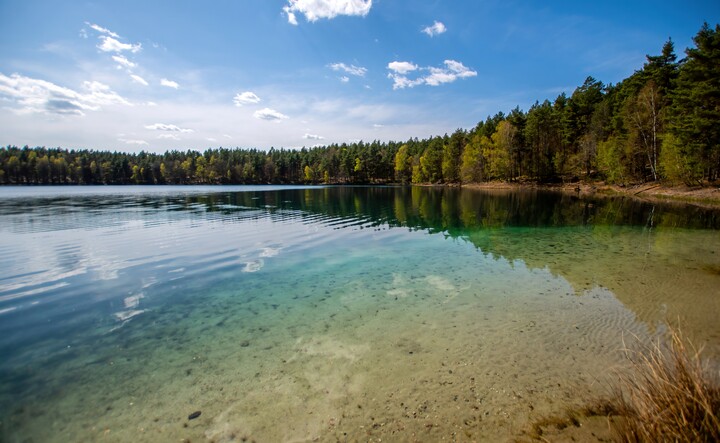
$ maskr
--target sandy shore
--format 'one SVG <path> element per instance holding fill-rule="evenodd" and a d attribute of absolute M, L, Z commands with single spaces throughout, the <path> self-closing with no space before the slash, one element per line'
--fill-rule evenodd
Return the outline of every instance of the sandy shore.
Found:
<path fill-rule="evenodd" d="M 487 183 L 467 184 L 462 187 L 477 189 L 536 189 L 558 191 L 576 194 L 581 197 L 594 196 L 615 196 L 620 195 L 648 201 L 675 202 L 713 208 L 720 208 L 720 187 L 716 186 L 697 187 L 679 186 L 670 186 L 654 183 L 628 186 L 608 185 L 602 182 L 590 183 L 545 184 L 527 183 L 489 182 Z"/>

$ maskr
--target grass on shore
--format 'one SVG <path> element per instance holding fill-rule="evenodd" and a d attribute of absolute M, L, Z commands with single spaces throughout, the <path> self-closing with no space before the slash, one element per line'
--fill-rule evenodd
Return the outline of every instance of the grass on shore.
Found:
<path fill-rule="evenodd" d="M 659 342 L 644 346 L 640 351 L 625 351 L 632 365 L 632 371 L 621 375 L 612 400 L 612 407 L 623 420 L 617 422 L 617 431 L 621 440 L 627 442 L 658 442 L 665 441 L 688 442 L 720 442 L 720 386 L 717 374 L 710 372 L 700 357 L 701 350 L 697 349 L 683 337 L 678 329 L 671 328 L 669 343 L 664 346 Z"/>
<path fill-rule="evenodd" d="M 601 399 L 580 408 L 565 411 L 564 415 L 541 419 L 532 424 L 527 436 L 534 441 L 567 441 L 574 440 L 572 433 L 588 420 L 599 417 L 606 417 L 604 437 L 591 435 L 599 441 L 610 439 L 631 443 L 646 442 L 720 442 L 720 372 L 710 370 L 700 356 L 702 350 L 696 349 L 676 328 L 670 328 L 668 344 L 657 342 L 645 345 L 637 338 L 640 348 L 636 351 L 625 348 L 625 354 L 631 364 L 629 370 L 618 374 L 617 383 L 611 387 L 611 398 Z M 563 435 L 566 430 L 571 432 L 567 435 Z M 546 435 L 548 430 L 554 436 Z"/>

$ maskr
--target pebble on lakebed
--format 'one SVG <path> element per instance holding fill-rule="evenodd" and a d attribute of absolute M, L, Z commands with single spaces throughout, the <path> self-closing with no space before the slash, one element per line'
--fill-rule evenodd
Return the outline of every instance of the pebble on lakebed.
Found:
<path fill-rule="evenodd" d="M 191 420 L 196 418 L 200 416 L 201 415 L 201 411 L 195 411 L 188 416 L 188 420 Z"/>

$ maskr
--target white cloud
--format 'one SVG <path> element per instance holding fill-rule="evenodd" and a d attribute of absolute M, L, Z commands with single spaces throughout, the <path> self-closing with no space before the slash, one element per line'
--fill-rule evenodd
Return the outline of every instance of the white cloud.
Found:
<path fill-rule="evenodd" d="M 142 45 L 139 43 L 134 45 L 132 44 L 122 43 L 116 39 L 112 37 L 106 36 L 99 36 L 102 43 L 97 46 L 101 51 L 106 52 L 114 52 L 119 53 L 125 51 L 129 51 L 133 53 L 137 53 L 142 49 Z"/>
<path fill-rule="evenodd" d="M 346 83 L 348 83 L 350 79 L 350 78 L 346 76 L 343 76 L 339 78 L 341 82 Z"/>
<path fill-rule="evenodd" d="M 367 69 L 363 67 L 359 67 L 354 65 L 347 65 L 343 63 L 334 63 L 327 66 L 336 71 L 343 71 L 347 73 L 355 76 L 364 77 L 367 72 Z"/>
<path fill-rule="evenodd" d="M 288 119 L 289 117 L 279 112 L 269 108 L 265 108 L 255 112 L 253 115 L 255 118 L 265 120 L 278 122 L 285 119 Z"/>
<path fill-rule="evenodd" d="M 393 89 L 403 89 L 407 87 L 411 88 L 418 85 L 424 83 L 424 79 L 422 78 L 411 80 L 406 77 L 402 75 L 394 74 L 390 73 L 387 77 L 393 80 Z"/>
<path fill-rule="evenodd" d="M 339 15 L 356 16 L 366 16 L 369 12 L 372 6 L 372 0 L 288 0 L 289 4 L 282 8 L 287 15 L 289 24 L 298 25 L 296 13 L 304 14 L 308 22 L 314 22 L 322 18 L 332 19 Z"/>
<path fill-rule="evenodd" d="M 8 101 L 17 105 L 14 111 L 22 114 L 31 113 L 39 113 L 73 115 L 84 115 L 86 111 L 95 111 L 100 110 L 101 106 L 119 104 L 131 106 L 131 103 L 113 91 L 108 86 L 98 82 L 83 82 L 83 88 L 87 92 L 80 92 L 43 80 L 22 76 L 16 73 L 8 77 L 0 72 L 0 95 Z"/>
<path fill-rule="evenodd" d="M 426 27 L 421 31 L 431 37 L 444 33 L 447 29 L 443 23 L 436 21 L 433 22 L 435 23 L 431 26 Z"/>
<path fill-rule="evenodd" d="M 311 134 L 306 133 L 303 137 L 303 139 L 312 140 L 322 140 L 325 138 L 319 135 Z"/>
<path fill-rule="evenodd" d="M 109 86 L 96 81 L 85 81 L 83 84 L 83 88 L 87 89 L 90 93 L 82 96 L 82 99 L 99 106 L 104 105 L 122 104 L 123 105 L 132 106 L 132 104 L 115 92 L 111 90 Z"/>
<path fill-rule="evenodd" d="M 96 24 L 92 24 L 88 22 L 85 22 L 89 27 L 100 33 L 109 35 L 112 37 L 116 38 L 120 38 L 120 36 L 114 32 L 111 31 L 106 28 L 100 26 Z"/>
<path fill-rule="evenodd" d="M 210 142 L 217 142 L 217 139 L 211 137 L 207 137 L 206 140 Z"/>
<path fill-rule="evenodd" d="M 292 25 L 297 26 L 298 24 L 297 19 L 294 13 L 291 11 L 289 6 L 284 6 L 283 11 L 287 14 L 288 18 L 288 22 Z"/>
<path fill-rule="evenodd" d="M 177 89 L 179 88 L 179 84 L 177 82 L 163 78 L 160 81 L 160 85 L 163 86 L 175 89 Z"/>
<path fill-rule="evenodd" d="M 140 145 L 138 146 L 145 145 L 149 145 L 147 144 L 149 143 L 144 140 L 132 139 L 128 139 L 118 138 L 118 141 L 124 142 L 124 143 L 132 145 Z"/>
<path fill-rule="evenodd" d="M 233 100 L 234 104 L 239 107 L 240 107 L 246 104 L 255 104 L 260 102 L 261 100 L 254 92 L 246 91 L 241 93 L 237 93 Z"/>
<path fill-rule="evenodd" d="M 118 63 L 119 67 L 120 68 L 125 67 L 123 68 L 131 69 L 136 67 L 137 65 L 136 63 L 132 62 L 125 57 L 121 55 L 113 55 L 112 58 L 114 60 Z"/>
<path fill-rule="evenodd" d="M 146 129 L 154 130 L 172 132 L 191 133 L 195 131 L 191 129 L 181 128 L 172 124 L 157 123 L 145 126 Z"/>
<path fill-rule="evenodd" d="M 395 71 L 388 74 L 388 78 L 393 79 L 393 89 L 401 89 L 426 84 L 432 86 L 437 86 L 446 83 L 451 83 L 458 79 L 473 77 L 478 73 L 465 66 L 460 62 L 453 60 L 445 60 L 443 68 L 432 67 L 420 68 L 420 70 L 429 72 L 430 74 L 411 79 L 404 75 L 412 70 L 403 72 L 404 67 L 401 64 L 406 62 L 393 62 L 388 65 L 388 69 Z M 393 68 L 393 63 L 398 63 Z"/>
<path fill-rule="evenodd" d="M 181 140 L 180 136 L 176 134 L 170 133 L 162 133 L 164 134 L 159 134 L 157 137 L 157 139 L 165 139 L 174 140 L 178 141 Z"/>
<path fill-rule="evenodd" d="M 414 70 L 418 69 L 418 66 L 412 63 L 408 62 L 401 62 L 395 61 L 388 64 L 387 68 L 399 74 L 403 75 Z"/>
<path fill-rule="evenodd" d="M 149 84 L 146 80 L 139 76 L 134 74 L 131 74 L 130 76 L 134 82 L 141 84 L 145 86 L 148 86 Z"/>

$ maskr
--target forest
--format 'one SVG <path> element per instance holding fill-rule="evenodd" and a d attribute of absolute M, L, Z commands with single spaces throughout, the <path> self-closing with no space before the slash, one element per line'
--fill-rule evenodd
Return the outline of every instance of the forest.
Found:
<path fill-rule="evenodd" d="M 643 67 L 616 85 L 606 85 L 591 76 L 568 97 L 564 92 L 552 101 L 535 102 L 527 112 L 517 108 L 490 116 L 470 130 L 458 129 L 453 133 L 420 140 L 416 138 L 401 142 L 360 142 L 299 149 L 209 149 L 205 151 L 169 151 L 163 154 L 141 152 L 136 154 L 89 150 L 70 150 L 59 148 L 8 146 L 0 149 L 0 184 L 258 184 L 329 183 L 338 184 L 435 183 L 456 184 L 495 181 L 541 182 L 546 183 L 588 181 L 627 184 L 661 181 L 674 184 L 701 185 L 720 181 L 720 24 L 712 28 L 706 22 L 693 39 L 694 46 L 685 50 L 685 57 L 678 60 L 673 43 L 670 39 L 662 47 L 659 55 L 648 55 Z"/>

